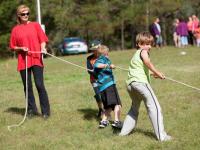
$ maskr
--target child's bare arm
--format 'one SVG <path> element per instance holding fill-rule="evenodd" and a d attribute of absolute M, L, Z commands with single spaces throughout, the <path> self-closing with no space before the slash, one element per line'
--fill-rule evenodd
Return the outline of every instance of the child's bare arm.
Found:
<path fill-rule="evenodd" d="M 97 68 L 103 68 L 101 69 L 106 68 L 114 69 L 115 67 L 112 63 L 111 65 L 105 64 L 100 64 L 102 63 L 98 64 Z"/>
<path fill-rule="evenodd" d="M 97 68 L 102 68 L 102 69 L 107 67 L 107 64 L 105 64 L 99 63 L 97 66 Z"/>
<path fill-rule="evenodd" d="M 141 56 L 145 65 L 149 68 L 149 70 L 153 73 L 154 77 L 159 77 L 161 79 L 165 79 L 165 78 L 164 74 L 157 70 L 151 62 L 147 51 L 145 50 L 144 49 L 141 53 Z"/>

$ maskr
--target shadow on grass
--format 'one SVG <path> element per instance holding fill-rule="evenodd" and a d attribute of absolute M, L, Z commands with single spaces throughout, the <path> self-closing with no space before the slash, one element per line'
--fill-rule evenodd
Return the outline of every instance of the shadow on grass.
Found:
<path fill-rule="evenodd" d="M 156 138 L 155 134 L 153 132 L 146 130 L 137 128 L 136 130 L 135 128 L 131 134 L 134 134 L 135 132 L 144 134 L 145 135 L 151 138 Z"/>
<path fill-rule="evenodd" d="M 17 114 L 24 115 L 25 111 L 25 108 L 22 108 L 13 107 L 9 108 L 3 112 L 5 112 Z"/>
<path fill-rule="evenodd" d="M 86 108 L 82 109 L 78 109 L 78 111 L 84 114 L 83 117 L 85 120 L 93 120 L 94 119 L 98 121 L 99 119 L 97 116 L 98 111 L 94 109 L 89 108 Z"/>
<path fill-rule="evenodd" d="M 112 126 L 113 134 L 118 135 L 120 133 L 121 129 L 113 127 Z"/>
<path fill-rule="evenodd" d="M 144 134 L 144 135 L 149 137 L 152 138 L 156 139 L 156 138 L 155 134 L 151 132 L 146 130 L 140 129 L 136 128 L 138 129 L 134 129 L 130 134 L 139 133 Z M 113 134 L 119 135 L 118 134 L 120 133 L 121 129 L 116 128 L 112 128 L 113 130 Z"/>

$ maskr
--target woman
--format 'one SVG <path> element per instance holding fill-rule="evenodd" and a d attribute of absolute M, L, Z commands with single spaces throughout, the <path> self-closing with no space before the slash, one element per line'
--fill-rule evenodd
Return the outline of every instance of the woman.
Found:
<path fill-rule="evenodd" d="M 188 17 L 187 27 L 188 29 L 188 40 L 189 44 L 193 45 L 193 37 L 194 39 L 193 30 L 193 22 L 192 17 Z"/>
<path fill-rule="evenodd" d="M 47 36 L 45 34 L 38 23 L 29 21 L 30 8 L 25 5 L 20 5 L 17 9 L 16 16 L 17 14 L 17 25 L 13 27 L 11 34 L 10 41 L 10 46 L 11 50 L 16 51 L 18 54 L 18 70 L 20 73 L 23 83 L 24 87 L 24 91 L 26 91 L 26 55 L 27 57 L 28 81 L 28 117 L 32 117 L 38 115 L 38 112 L 34 97 L 32 85 L 31 74 L 33 73 L 35 83 L 39 96 L 40 103 L 42 115 L 44 119 L 47 119 L 50 115 L 50 108 L 48 96 L 44 85 L 43 78 L 43 64 L 41 51 L 46 51 L 45 47 L 48 40 Z"/>
<path fill-rule="evenodd" d="M 180 47 L 183 48 L 187 46 L 188 44 L 188 29 L 187 24 L 183 18 L 180 18 L 179 21 L 180 21 L 177 27 L 177 33 L 180 37 Z"/>
<path fill-rule="evenodd" d="M 175 19 L 173 25 L 173 39 L 175 47 L 180 47 L 180 38 L 177 32 L 177 28 L 179 24 L 179 19 Z"/>

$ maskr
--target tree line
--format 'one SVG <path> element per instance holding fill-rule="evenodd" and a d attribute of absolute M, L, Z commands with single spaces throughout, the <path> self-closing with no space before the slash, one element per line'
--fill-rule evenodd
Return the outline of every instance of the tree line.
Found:
<path fill-rule="evenodd" d="M 99 39 L 113 50 L 121 50 L 135 47 L 135 37 L 138 32 L 148 30 L 150 25 L 155 17 L 159 17 L 161 21 L 162 34 L 164 39 L 164 44 L 169 45 L 173 44 L 172 35 L 172 25 L 174 18 L 184 17 L 185 19 L 192 14 L 200 15 L 200 1 L 198 0 L 147 0 L 41 0 L 40 4 L 41 8 L 42 24 L 44 24 L 46 33 L 48 36 L 50 41 L 48 45 L 52 52 L 56 53 L 59 44 L 64 37 L 81 37 L 86 40 L 87 43 L 94 39 Z M 36 20 L 36 0 L 0 0 L 0 56 L 2 57 L 11 56 L 12 54 L 9 50 L 9 40 L 11 29 L 16 23 L 16 7 L 21 4 L 27 4 L 31 9 L 31 20 Z"/>

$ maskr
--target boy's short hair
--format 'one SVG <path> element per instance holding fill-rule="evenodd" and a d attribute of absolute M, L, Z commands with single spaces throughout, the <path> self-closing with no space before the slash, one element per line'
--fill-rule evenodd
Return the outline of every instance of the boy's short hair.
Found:
<path fill-rule="evenodd" d="M 108 47 L 104 45 L 100 45 L 97 51 L 98 52 L 98 56 L 99 56 L 108 52 L 109 52 L 109 48 Z"/>
<path fill-rule="evenodd" d="M 139 33 L 136 37 L 136 45 L 138 48 L 138 44 L 142 45 L 147 44 L 153 45 L 154 43 L 154 39 L 152 35 L 148 32 L 143 32 Z"/>

